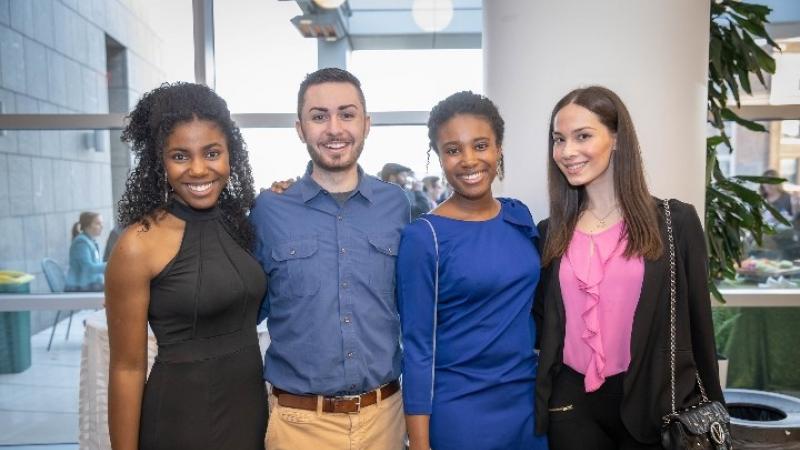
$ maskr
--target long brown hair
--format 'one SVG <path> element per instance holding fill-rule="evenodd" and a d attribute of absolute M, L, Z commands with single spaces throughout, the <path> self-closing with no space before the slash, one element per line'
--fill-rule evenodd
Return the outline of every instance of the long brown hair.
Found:
<path fill-rule="evenodd" d="M 560 110 L 571 103 L 585 108 L 595 114 L 603 125 L 616 135 L 616 150 L 612 152 L 613 176 L 613 185 L 626 227 L 627 241 L 624 257 L 638 255 L 652 261 L 661 255 L 663 247 L 660 235 L 656 205 L 647 187 L 643 171 L 639 144 L 629 112 L 619 97 L 611 90 L 596 85 L 571 91 L 556 104 L 551 115 L 548 139 L 548 186 L 550 202 L 550 214 L 548 230 L 542 260 L 544 267 L 564 254 L 573 235 L 578 219 L 587 206 L 585 186 L 571 186 L 552 157 L 554 124 L 555 117 Z"/>

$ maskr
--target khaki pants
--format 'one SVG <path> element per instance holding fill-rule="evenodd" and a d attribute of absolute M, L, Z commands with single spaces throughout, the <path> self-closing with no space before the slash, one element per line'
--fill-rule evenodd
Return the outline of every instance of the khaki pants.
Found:
<path fill-rule="evenodd" d="M 265 441 L 266 450 L 403 450 L 406 430 L 402 402 L 402 393 L 398 392 L 385 399 L 378 399 L 378 403 L 362 408 L 358 414 L 327 413 L 321 412 L 321 401 L 317 412 L 281 406 L 274 395 L 269 395 L 270 415 Z"/>

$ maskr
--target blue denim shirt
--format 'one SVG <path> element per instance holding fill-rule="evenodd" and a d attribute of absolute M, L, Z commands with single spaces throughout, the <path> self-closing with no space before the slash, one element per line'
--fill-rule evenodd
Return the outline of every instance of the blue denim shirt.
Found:
<path fill-rule="evenodd" d="M 259 315 L 259 322 L 266 317 L 271 340 L 265 359 L 264 378 L 275 386 L 296 394 L 344 395 L 366 392 L 400 377 L 401 361 L 399 322 L 395 293 L 395 263 L 401 230 L 409 221 L 410 205 L 401 188 L 364 174 L 359 166 L 359 184 L 342 206 L 310 177 L 312 168 L 310 162 L 305 176 L 282 194 L 266 191 L 260 194 L 250 215 L 256 233 L 255 254 L 269 278 L 269 287 Z"/>

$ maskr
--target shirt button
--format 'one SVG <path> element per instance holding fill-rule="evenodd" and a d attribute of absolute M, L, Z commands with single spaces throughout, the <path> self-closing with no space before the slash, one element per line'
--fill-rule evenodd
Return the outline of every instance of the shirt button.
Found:
<path fill-rule="evenodd" d="M 354 353 L 353 352 L 349 352 L 348 351 L 347 356 L 348 359 L 353 357 Z"/>
<path fill-rule="evenodd" d="M 341 254 L 345 254 L 345 248 L 341 248 L 340 251 Z"/>
<path fill-rule="evenodd" d="M 297 252 L 293 249 L 291 250 L 290 250 L 289 254 L 291 255 L 295 255 L 296 253 Z"/>
<path fill-rule="evenodd" d="M 344 323 L 346 324 L 350 324 L 351 322 L 351 318 L 349 316 L 345 316 L 343 320 Z"/>
<path fill-rule="evenodd" d="M 342 282 L 341 285 L 342 288 L 346 288 L 348 287 L 348 283 L 346 282 Z"/>
<path fill-rule="evenodd" d="M 343 220 L 343 216 L 342 215 L 338 215 L 337 218 L 340 222 L 341 221 Z"/>

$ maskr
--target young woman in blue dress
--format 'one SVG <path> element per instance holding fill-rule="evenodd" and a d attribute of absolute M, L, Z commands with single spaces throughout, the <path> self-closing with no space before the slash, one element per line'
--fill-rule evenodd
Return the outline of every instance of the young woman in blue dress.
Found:
<path fill-rule="evenodd" d="M 539 256 L 535 246 L 537 231 L 527 206 L 516 200 L 493 197 L 491 185 L 496 176 L 502 176 L 502 146 L 504 123 L 495 105 L 488 98 L 469 92 L 459 92 L 448 97 L 433 108 L 428 122 L 430 147 L 438 156 L 443 171 L 454 193 L 432 211 L 407 226 L 402 235 L 397 264 L 397 290 L 403 342 L 403 395 L 411 450 L 476 449 L 546 449 L 546 440 L 534 436 L 534 386 L 537 358 L 534 352 L 535 326 L 530 312 L 539 274 Z"/>

